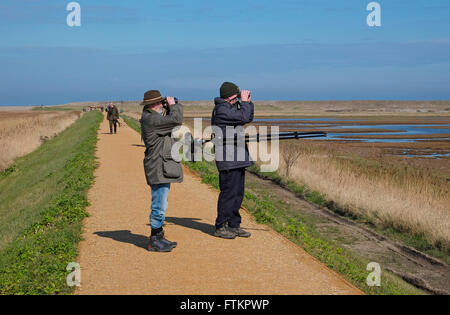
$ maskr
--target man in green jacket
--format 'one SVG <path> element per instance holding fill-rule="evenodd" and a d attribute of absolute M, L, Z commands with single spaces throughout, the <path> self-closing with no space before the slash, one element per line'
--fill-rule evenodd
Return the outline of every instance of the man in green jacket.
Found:
<path fill-rule="evenodd" d="M 163 98 L 158 90 L 149 90 L 144 95 L 144 101 L 140 104 L 144 106 L 141 119 L 142 140 L 143 139 L 146 147 L 144 163 L 144 167 L 147 183 L 151 186 L 152 195 L 151 212 L 150 216 L 151 234 L 148 246 L 149 251 L 169 252 L 176 247 L 177 243 L 168 241 L 164 236 L 163 226 L 165 218 L 165 213 L 168 207 L 168 196 L 171 183 L 179 183 L 183 181 L 183 175 L 180 162 L 175 161 L 172 156 L 172 147 L 175 141 L 171 136 L 174 128 L 182 124 L 183 116 L 183 106 L 177 103 L 173 97 L 169 97 Z"/>
<path fill-rule="evenodd" d="M 118 109 L 114 104 L 110 103 L 107 108 L 107 120 L 109 121 L 110 133 L 111 135 L 113 132 L 113 126 L 114 128 L 114 134 L 118 133 L 117 132 L 117 125 L 119 118 L 119 113 Z"/>

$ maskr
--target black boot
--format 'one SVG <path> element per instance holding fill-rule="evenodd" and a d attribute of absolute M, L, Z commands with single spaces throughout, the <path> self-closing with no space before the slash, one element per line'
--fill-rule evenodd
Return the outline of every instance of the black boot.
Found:
<path fill-rule="evenodd" d="M 176 242 L 171 242 L 164 238 L 164 232 L 161 227 L 161 229 L 155 229 L 157 230 L 152 229 L 152 234 L 149 241 L 148 248 L 149 251 L 168 252 L 169 252 L 178 245 L 177 244 Z"/>
<path fill-rule="evenodd" d="M 177 246 L 177 242 L 172 242 L 166 239 L 164 235 L 164 231 L 163 231 L 159 233 L 163 234 L 162 235 L 162 241 L 166 243 L 173 248 L 176 248 Z"/>

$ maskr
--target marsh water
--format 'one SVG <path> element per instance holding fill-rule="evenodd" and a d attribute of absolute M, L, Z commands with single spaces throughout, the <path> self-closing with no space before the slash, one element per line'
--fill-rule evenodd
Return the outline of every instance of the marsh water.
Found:
<path fill-rule="evenodd" d="M 450 124 L 438 124 L 434 123 L 424 124 L 412 124 L 396 123 L 386 124 L 385 122 L 364 124 L 364 120 L 325 118 L 263 118 L 259 119 L 255 119 L 254 123 L 261 126 L 264 125 L 270 126 L 275 125 L 279 126 L 281 131 L 296 129 L 300 130 L 305 129 L 327 130 L 327 138 L 316 138 L 319 140 L 339 140 L 371 142 L 413 142 L 430 140 L 437 141 L 449 141 L 450 128 Z M 399 139 L 395 136 L 413 136 L 412 139 Z M 429 138 L 430 135 L 442 135 L 442 137 L 437 137 Z M 350 136 L 359 136 L 356 138 L 351 138 Z M 381 136 L 378 138 L 373 138 L 373 136 Z M 346 129 L 345 133 L 340 131 Z"/>

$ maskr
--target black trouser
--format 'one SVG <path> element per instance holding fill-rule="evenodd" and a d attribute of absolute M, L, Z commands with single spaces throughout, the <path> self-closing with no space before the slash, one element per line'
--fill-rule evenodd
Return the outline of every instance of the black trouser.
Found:
<path fill-rule="evenodd" d="M 112 133 L 113 132 L 113 128 L 114 126 L 114 133 L 118 132 L 117 131 L 117 120 L 109 120 L 110 133 Z"/>
<path fill-rule="evenodd" d="M 219 179 L 220 193 L 218 201 L 218 213 L 216 221 L 216 228 L 221 228 L 227 221 L 229 227 L 236 228 L 240 227 L 241 221 L 241 217 L 239 213 L 239 210 L 243 201 L 245 185 L 245 168 L 241 168 L 219 172 Z"/>

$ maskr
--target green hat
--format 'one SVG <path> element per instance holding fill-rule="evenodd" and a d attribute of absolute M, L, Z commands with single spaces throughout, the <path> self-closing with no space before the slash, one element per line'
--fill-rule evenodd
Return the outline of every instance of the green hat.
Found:
<path fill-rule="evenodd" d="M 239 90 L 238 86 L 233 83 L 229 82 L 224 82 L 221 87 L 220 90 L 220 96 L 223 100 L 224 99 L 228 98 L 236 94 L 239 94 Z"/>

